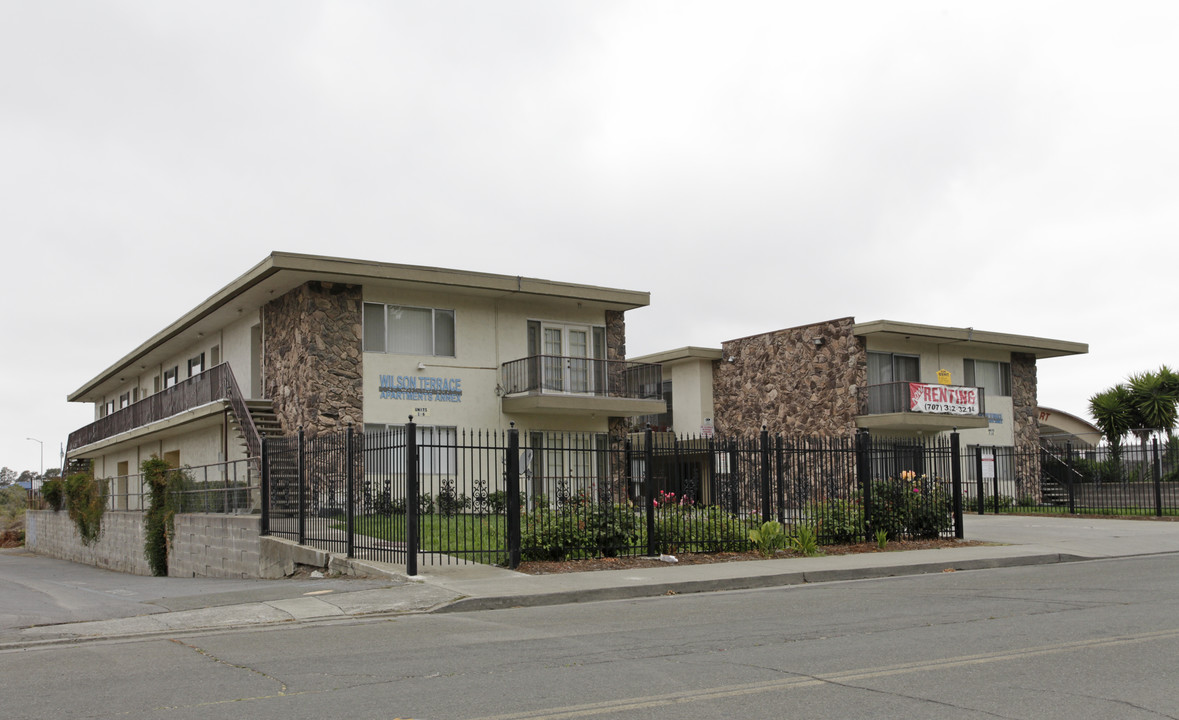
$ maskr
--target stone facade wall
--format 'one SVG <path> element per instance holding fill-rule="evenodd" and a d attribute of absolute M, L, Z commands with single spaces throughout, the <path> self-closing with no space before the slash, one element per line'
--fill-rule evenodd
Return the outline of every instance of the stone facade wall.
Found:
<path fill-rule="evenodd" d="M 324 431 L 342 429 L 350 424 L 359 427 L 363 426 L 362 383 L 362 294 L 360 286 L 315 282 L 310 282 L 263 306 L 265 394 L 272 402 L 285 434 L 295 433 L 301 425 L 310 437 Z"/>
<path fill-rule="evenodd" d="M 606 360 L 621 361 L 626 359 L 626 350 L 625 337 L 626 333 L 624 311 L 607 310 L 605 314 L 606 330 Z"/>
<path fill-rule="evenodd" d="M 260 515 L 177 514 L 174 520 L 175 531 L 168 559 L 168 575 L 174 577 L 254 578 L 260 576 L 261 555 L 260 546 Z"/>
<path fill-rule="evenodd" d="M 728 341 L 722 344 L 722 359 L 714 364 L 713 380 L 715 427 L 722 434 L 752 435 L 765 425 L 771 434 L 842 437 L 855 435 L 855 417 L 859 412 L 859 395 L 867 380 L 867 357 L 864 342 L 853 334 L 854 319 L 850 317 Z"/>
<path fill-rule="evenodd" d="M 136 511 L 108 511 L 104 513 L 101 524 L 101 533 L 96 542 L 89 546 L 83 545 L 75 525 L 66 511 L 32 510 L 26 512 L 26 546 L 36 553 L 106 569 L 138 575 L 152 575 L 144 551 L 144 514 Z"/>
<path fill-rule="evenodd" d="M 606 360 L 611 361 L 622 361 L 626 360 L 625 325 L 624 311 L 607 310 L 605 314 L 606 330 Z M 608 433 L 611 438 L 624 438 L 629 426 L 629 418 L 617 417 L 609 417 L 608 422 Z M 612 388 L 616 386 L 621 390 L 625 380 L 621 365 L 616 366 L 611 365 L 611 376 L 609 380 Z"/>
<path fill-rule="evenodd" d="M 1017 491 L 1021 498 L 1029 497 L 1039 501 L 1041 495 L 1039 458 L 1040 438 L 1038 412 L 1036 359 L 1033 354 L 1011 353 L 1011 388 L 1013 409 L 1014 445 L 1021 458 L 1017 472 Z"/>

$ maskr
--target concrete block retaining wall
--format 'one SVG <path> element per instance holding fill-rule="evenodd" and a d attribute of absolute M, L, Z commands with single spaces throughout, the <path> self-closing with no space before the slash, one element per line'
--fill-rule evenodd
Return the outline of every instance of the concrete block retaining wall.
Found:
<path fill-rule="evenodd" d="M 26 511 L 26 546 L 37 553 L 107 569 L 139 575 L 151 575 L 150 569 L 144 555 L 144 525 L 142 512 L 120 511 L 107 511 L 102 517 L 102 532 L 97 541 L 88 547 L 83 545 L 74 523 L 65 511 L 54 512 L 50 510 L 34 511 Z"/>
<path fill-rule="evenodd" d="M 260 544 L 260 517 L 254 515 L 194 514 L 178 514 L 174 520 L 175 533 L 168 560 L 170 577 L 255 578 L 260 576 L 261 559 Z"/>
<path fill-rule="evenodd" d="M 266 566 L 274 577 L 274 562 L 263 563 L 261 555 L 260 517 L 252 515 L 182 514 L 175 517 L 175 534 L 169 557 L 169 575 L 177 577 L 200 577 L 253 578 L 262 577 L 261 569 Z M 151 575 L 144 552 L 144 513 L 135 511 L 107 511 L 102 518 L 102 531 L 98 540 L 88 547 L 83 545 L 73 522 L 65 511 L 27 511 L 26 518 L 26 544 L 29 549 L 40 554 L 127 573 L 142 575 Z"/>

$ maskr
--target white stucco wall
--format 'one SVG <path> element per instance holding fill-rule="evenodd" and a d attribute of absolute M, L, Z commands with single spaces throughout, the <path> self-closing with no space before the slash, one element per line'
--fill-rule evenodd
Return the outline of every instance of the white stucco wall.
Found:
<path fill-rule="evenodd" d="M 498 391 L 502 363 L 527 357 L 527 321 L 532 320 L 582 326 L 605 326 L 605 310 L 580 307 L 575 302 L 521 303 L 508 298 L 489 298 L 443 293 L 395 291 L 389 288 L 365 287 L 365 302 L 455 310 L 455 357 L 442 357 L 365 352 L 363 358 L 364 417 L 366 424 L 402 424 L 413 414 L 418 424 L 472 428 L 506 429 L 513 420 L 520 428 L 606 431 L 608 418 L 579 415 L 503 415 Z M 461 389 L 460 401 L 453 402 L 417 397 L 382 397 L 382 375 L 393 379 L 394 385 L 411 393 L 438 383 Z"/>

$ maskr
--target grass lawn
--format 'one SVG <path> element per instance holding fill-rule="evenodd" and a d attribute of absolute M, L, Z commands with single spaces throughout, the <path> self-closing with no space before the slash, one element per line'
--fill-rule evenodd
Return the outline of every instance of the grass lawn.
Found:
<path fill-rule="evenodd" d="M 501 515 L 475 515 L 461 514 L 450 516 L 427 514 L 418 517 L 422 552 L 445 552 L 454 556 L 487 563 L 495 563 L 506 557 L 507 549 L 506 535 L 507 519 Z M 389 516 L 365 516 L 354 519 L 355 531 L 359 534 L 392 542 L 405 542 L 405 515 Z M 464 552 L 456 552 L 454 548 L 463 548 Z"/>

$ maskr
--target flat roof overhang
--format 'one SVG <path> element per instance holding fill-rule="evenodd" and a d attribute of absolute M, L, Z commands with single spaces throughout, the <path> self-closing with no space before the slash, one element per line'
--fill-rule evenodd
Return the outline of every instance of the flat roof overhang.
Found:
<path fill-rule="evenodd" d="M 857 427 L 873 431 L 922 432 L 939 432 L 960 429 L 986 428 L 989 423 L 986 417 L 957 415 L 942 415 L 926 413 L 900 412 L 856 416 L 855 423 Z"/>
<path fill-rule="evenodd" d="M 656 364 L 669 364 L 693 360 L 702 361 L 714 361 L 722 359 L 722 350 L 718 348 L 709 348 L 694 346 L 688 346 L 632 358 L 628 358 L 628 362 Z"/>
<path fill-rule="evenodd" d="M 881 338 L 913 339 L 940 344 L 956 343 L 968 347 L 976 347 L 1031 354 L 1040 359 L 1088 353 L 1088 344 L 1062 340 L 976 330 L 972 328 L 956 328 L 881 320 L 853 324 L 853 334 L 866 339 Z"/>
<path fill-rule="evenodd" d="M 531 394 L 505 397 L 502 400 L 502 412 L 514 414 L 538 414 L 591 415 L 618 417 L 628 417 L 653 414 L 660 414 L 666 411 L 666 403 L 662 400 L 653 400 L 568 394 Z"/>
<path fill-rule="evenodd" d="M 167 359 L 182 348 L 172 343 L 179 338 L 214 332 L 309 281 L 319 281 L 346 284 L 378 284 L 412 289 L 455 290 L 463 294 L 495 298 L 510 296 L 589 303 L 611 310 L 629 310 L 649 305 L 650 294 L 645 292 L 560 282 L 524 277 L 274 251 L 262 261 L 67 396 L 69 402 L 99 402 L 102 398 L 102 386 L 113 381 L 123 382 L 119 375 L 134 375 Z"/>

